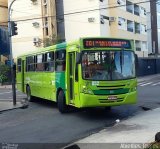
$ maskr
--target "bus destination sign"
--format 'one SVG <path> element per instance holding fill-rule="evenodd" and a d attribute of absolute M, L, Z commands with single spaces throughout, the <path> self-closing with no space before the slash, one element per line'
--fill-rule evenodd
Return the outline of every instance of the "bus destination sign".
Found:
<path fill-rule="evenodd" d="M 85 49 L 92 48 L 120 48 L 131 49 L 131 44 L 129 40 L 119 39 L 111 39 L 103 38 L 99 39 L 101 38 L 95 39 L 97 38 L 94 38 L 90 39 L 83 39 L 83 44 Z"/>

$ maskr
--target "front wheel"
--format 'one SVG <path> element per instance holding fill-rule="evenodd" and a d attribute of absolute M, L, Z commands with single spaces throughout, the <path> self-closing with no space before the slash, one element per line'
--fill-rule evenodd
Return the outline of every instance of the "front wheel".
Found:
<path fill-rule="evenodd" d="M 68 112 L 68 108 L 66 104 L 66 101 L 64 92 L 62 90 L 58 93 L 58 97 L 57 102 L 58 108 L 61 113 L 65 113 Z"/>

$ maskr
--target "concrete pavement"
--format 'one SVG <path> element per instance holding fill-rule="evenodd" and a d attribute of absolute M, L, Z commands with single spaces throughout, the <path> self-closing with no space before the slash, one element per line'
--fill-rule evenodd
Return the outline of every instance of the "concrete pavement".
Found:
<path fill-rule="evenodd" d="M 68 146 L 72 146 L 74 144 L 79 145 L 77 146 L 81 149 L 95 149 L 98 147 L 102 149 L 104 148 L 106 149 L 109 145 L 109 149 L 114 148 L 123 148 L 125 144 L 134 146 L 135 145 L 139 145 L 138 149 L 139 148 L 144 148 L 144 146 L 149 145 L 146 143 L 149 143 L 154 142 L 155 138 L 155 134 L 160 131 L 160 108 L 158 108 L 153 110 L 141 113 L 133 117 L 126 120 L 124 120 L 121 122 L 118 118 L 115 122 L 115 125 L 111 127 L 104 129 L 97 133 L 89 136 L 76 142 Z M 128 147 L 131 148 L 133 147 Z"/>
<path fill-rule="evenodd" d="M 23 103 L 20 101 L 23 99 L 17 99 L 16 105 L 13 105 L 13 99 L 2 99 L 0 96 L 0 112 L 2 112 L 15 109 L 23 107 Z M 8 90 L 12 89 L 12 86 L 10 85 L 2 85 L 4 86 L 0 86 L 0 90 L 3 89 L 10 89 Z"/>

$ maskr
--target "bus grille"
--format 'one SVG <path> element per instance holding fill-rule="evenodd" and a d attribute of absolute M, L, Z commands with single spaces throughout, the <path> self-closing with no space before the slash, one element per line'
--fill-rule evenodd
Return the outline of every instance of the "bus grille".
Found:
<path fill-rule="evenodd" d="M 124 98 L 118 98 L 117 100 L 113 100 L 103 99 L 99 99 L 99 102 L 102 103 L 110 103 L 119 102 L 123 102 Z"/>

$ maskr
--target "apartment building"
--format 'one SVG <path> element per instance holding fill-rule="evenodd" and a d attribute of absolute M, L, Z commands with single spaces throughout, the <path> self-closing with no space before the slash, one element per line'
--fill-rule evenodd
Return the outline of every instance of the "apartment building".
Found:
<path fill-rule="evenodd" d="M 118 0 L 112 1 L 114 0 L 110 0 L 108 5 L 112 5 L 113 3 L 117 3 L 117 8 L 114 8 L 110 10 L 110 15 L 115 18 L 116 18 L 116 21 L 112 23 L 110 27 L 111 31 L 111 36 L 116 37 L 124 38 L 133 39 L 135 44 L 135 51 L 138 55 L 140 57 L 147 57 L 148 55 L 148 45 L 147 38 L 148 40 L 147 31 L 147 10 L 149 3 L 145 3 L 147 2 L 145 0 L 143 4 L 142 1 L 142 0 Z M 122 4 L 125 7 L 121 7 Z"/>
<path fill-rule="evenodd" d="M 5 30 L 7 30 L 7 26 L 8 16 L 8 1 L 6 0 L 0 0 L 0 27 L 1 33 Z M 2 49 L 0 49 L 0 61 L 4 62 L 7 58 L 6 56 L 2 56 L 2 51 L 1 53 Z"/>
<path fill-rule="evenodd" d="M 146 0 L 83 0 L 79 1 L 71 0 L 30 0 L 28 1 L 22 0 L 20 1 L 15 1 L 12 10 L 12 20 L 16 21 L 18 25 L 18 35 L 13 37 L 13 56 L 15 57 L 25 52 L 28 52 L 47 45 L 51 41 L 57 37 L 62 41 L 72 41 L 77 39 L 80 37 L 98 36 L 124 38 L 133 39 L 135 43 L 135 50 L 137 54 L 141 57 L 148 57 L 147 18 L 147 13 L 149 10 L 148 3 L 146 3 Z"/>
<path fill-rule="evenodd" d="M 12 38 L 13 57 L 15 58 L 20 55 L 26 53 L 28 53 L 34 50 L 42 47 L 47 46 L 54 40 L 57 35 L 56 20 L 54 16 L 55 16 L 55 1 L 53 0 L 21 0 L 19 1 L 15 1 L 12 7 L 12 21 L 14 21 L 17 23 L 18 31 L 18 35 L 12 37 Z M 11 0 L 8 1 L 11 2 Z"/>
<path fill-rule="evenodd" d="M 139 57 L 148 57 L 147 26 L 147 11 L 149 11 L 149 1 L 147 4 L 145 0 L 131 0 L 83 0 L 76 2 L 73 0 L 64 1 L 64 14 L 72 14 L 70 15 L 66 15 L 64 21 L 65 19 L 65 35 L 66 41 L 72 40 L 82 36 L 106 36 L 111 37 L 124 38 L 133 39 L 135 44 L 135 50 Z M 81 11 L 83 13 L 77 13 Z"/>

